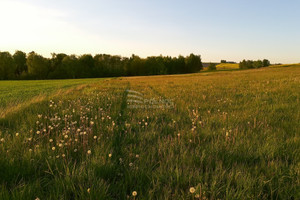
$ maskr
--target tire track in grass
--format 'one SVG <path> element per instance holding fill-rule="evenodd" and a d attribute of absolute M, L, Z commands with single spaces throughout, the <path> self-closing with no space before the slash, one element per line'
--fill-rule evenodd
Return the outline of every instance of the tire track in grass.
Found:
<path fill-rule="evenodd" d="M 127 136 L 125 132 L 126 128 L 125 126 L 125 122 L 127 118 L 127 99 L 128 91 L 130 88 L 130 83 L 128 82 L 125 90 L 123 93 L 121 101 L 120 110 L 116 110 L 116 124 L 118 128 L 113 134 L 112 138 L 111 147 L 112 155 L 110 159 L 111 161 L 110 163 L 100 166 L 95 166 L 95 172 L 97 176 L 99 176 L 107 182 L 109 186 L 108 190 L 109 196 L 113 199 L 126 199 L 127 195 L 129 195 L 130 184 L 126 182 L 130 178 L 131 174 L 126 165 L 123 164 L 123 160 L 125 156 L 125 149 L 127 144 L 126 139 L 127 141 Z"/>
<path fill-rule="evenodd" d="M 128 146 L 138 146 L 137 144 L 140 140 L 140 133 L 135 131 L 131 131 L 127 132 L 128 130 L 125 123 L 131 123 L 131 112 L 136 112 L 132 110 L 130 112 L 127 107 L 128 90 L 131 88 L 129 81 L 128 84 L 124 92 L 123 91 L 122 102 L 120 108 L 120 112 L 117 112 L 118 116 L 116 122 L 118 128 L 116 132 L 114 133 L 112 141 L 112 156 L 111 158 L 112 164 L 110 167 L 110 172 L 113 174 L 107 180 L 109 183 L 109 189 L 108 191 L 113 199 L 126 199 L 131 196 L 133 191 L 138 191 L 138 194 L 140 197 L 148 191 L 150 186 L 150 175 L 142 170 L 138 168 L 133 169 L 129 164 L 131 159 L 128 150 Z"/>

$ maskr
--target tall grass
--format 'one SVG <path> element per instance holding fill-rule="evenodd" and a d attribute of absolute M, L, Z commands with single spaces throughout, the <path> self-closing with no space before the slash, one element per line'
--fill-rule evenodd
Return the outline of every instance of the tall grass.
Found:
<path fill-rule="evenodd" d="M 84 80 L 77 80 L 80 86 L 72 87 L 69 92 L 64 92 L 59 95 L 42 94 L 42 100 L 20 108 L 14 112 L 9 112 L 0 122 L 0 199 L 179 199 L 299 199 L 300 145 L 299 135 L 300 131 L 300 68 L 284 67 L 241 71 L 186 75 L 121 78 L 95 81 L 88 83 Z M 129 89 L 143 94 L 144 100 L 169 100 L 174 106 L 149 107 L 131 108 Z M 6 84 L 7 90 L 14 90 L 10 85 Z M 68 82 L 61 81 L 62 86 Z"/>

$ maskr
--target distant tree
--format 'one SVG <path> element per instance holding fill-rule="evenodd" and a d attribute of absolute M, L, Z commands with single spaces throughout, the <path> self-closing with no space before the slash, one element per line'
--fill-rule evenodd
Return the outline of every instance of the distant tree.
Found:
<path fill-rule="evenodd" d="M 249 69 L 254 68 L 253 63 L 253 61 L 251 60 L 246 60 L 248 61 L 244 60 L 243 61 L 239 63 L 239 68 L 242 69 Z"/>
<path fill-rule="evenodd" d="M 227 63 L 227 61 L 225 60 L 221 60 L 221 63 Z"/>
<path fill-rule="evenodd" d="M 263 67 L 267 67 L 270 66 L 270 61 L 266 59 L 264 59 L 263 62 Z"/>
<path fill-rule="evenodd" d="M 197 55 L 191 54 L 185 58 L 186 69 L 185 73 L 190 73 L 199 72 L 202 68 L 203 70 L 203 66 L 202 64 L 200 55 Z"/>
<path fill-rule="evenodd" d="M 15 76 L 16 64 L 15 66 L 14 60 L 10 53 L 8 52 L 0 52 L 0 79 L 2 80 L 9 79 L 13 79 Z"/>
<path fill-rule="evenodd" d="M 208 70 L 212 71 L 217 70 L 216 65 L 215 63 L 210 63 L 208 67 Z"/>
<path fill-rule="evenodd" d="M 253 64 L 253 68 L 259 68 L 263 67 L 263 62 L 260 60 L 256 61 L 254 61 Z"/>
<path fill-rule="evenodd" d="M 61 78 L 59 79 L 68 78 L 72 78 L 70 77 L 69 76 L 68 69 L 64 68 L 62 64 L 63 59 L 68 55 L 62 53 L 58 54 L 52 53 L 52 58 L 50 60 L 50 67 L 48 77 L 49 78 L 53 79 L 54 78 Z"/>
<path fill-rule="evenodd" d="M 94 69 L 94 59 L 92 55 L 88 54 L 83 54 L 85 55 L 80 56 L 78 60 L 80 65 L 77 72 L 76 70 L 76 73 L 77 77 L 82 78 L 94 77 L 94 74 L 92 73 Z"/>
<path fill-rule="evenodd" d="M 28 67 L 28 73 L 33 77 L 37 79 L 43 79 L 47 78 L 50 66 L 50 64 L 49 60 L 40 55 L 39 55 L 34 52 L 30 52 L 27 58 L 27 62 L 26 63 Z"/>
<path fill-rule="evenodd" d="M 65 76 L 68 78 L 79 78 L 76 75 L 77 72 L 80 71 L 79 67 L 80 65 L 78 59 L 76 55 L 72 55 L 68 56 L 65 56 L 62 61 L 62 68 L 64 72 L 65 70 L 66 74 Z"/>
<path fill-rule="evenodd" d="M 264 59 L 266 60 L 261 61 L 261 60 L 254 61 L 250 60 L 243 60 L 243 61 L 239 63 L 239 68 L 241 69 L 245 69 L 260 68 L 266 66 L 268 66 L 270 64 L 268 60 Z"/>
<path fill-rule="evenodd" d="M 143 70 L 144 66 L 144 60 L 140 58 L 140 57 L 133 54 L 129 59 L 126 66 L 125 67 L 126 75 L 131 76 L 142 75 Z"/>
<path fill-rule="evenodd" d="M 13 56 L 14 61 L 16 65 L 16 69 L 15 72 L 16 76 L 20 77 L 22 73 L 26 73 L 28 69 L 26 63 L 26 53 L 25 53 L 21 51 L 16 51 Z"/>

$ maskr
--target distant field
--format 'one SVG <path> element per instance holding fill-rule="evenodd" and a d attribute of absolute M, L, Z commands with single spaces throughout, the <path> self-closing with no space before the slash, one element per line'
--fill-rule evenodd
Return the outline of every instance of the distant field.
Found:
<path fill-rule="evenodd" d="M 219 64 L 215 67 L 217 67 L 217 70 L 226 70 L 239 69 L 239 64 L 237 63 L 234 64 L 230 63 L 222 63 L 220 64 Z"/>
<path fill-rule="evenodd" d="M 54 81 L 0 81 L 0 107 L 2 111 L 0 118 L 0 199 L 172 199 L 230 199 L 300 199 L 300 67 L 270 67 L 252 70 L 209 72 L 195 74 L 140 77 L 125 77 L 110 79 L 60 80 Z"/>

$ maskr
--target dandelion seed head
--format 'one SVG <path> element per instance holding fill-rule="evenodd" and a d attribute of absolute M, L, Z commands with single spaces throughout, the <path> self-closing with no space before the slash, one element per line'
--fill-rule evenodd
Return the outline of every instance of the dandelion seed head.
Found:
<path fill-rule="evenodd" d="M 132 194 L 132 196 L 135 196 L 133 197 L 137 196 L 137 192 L 135 191 L 133 191 Z"/>
<path fill-rule="evenodd" d="M 192 192 L 192 195 L 195 191 L 195 188 L 193 187 L 192 186 L 189 190 L 191 194 Z"/>

